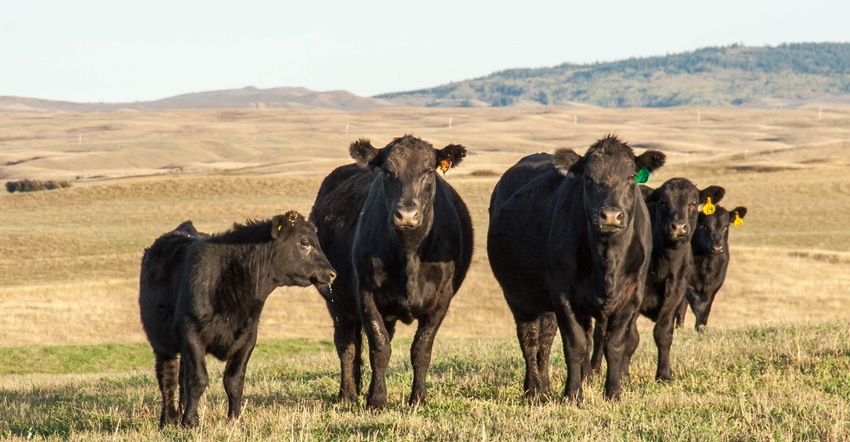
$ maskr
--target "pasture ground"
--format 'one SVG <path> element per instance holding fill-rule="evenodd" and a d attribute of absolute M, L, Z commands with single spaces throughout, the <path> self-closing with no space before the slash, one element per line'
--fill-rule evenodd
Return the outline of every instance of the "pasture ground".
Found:
<path fill-rule="evenodd" d="M 0 369 L 0 435 L 8 438 L 49 437 L 79 439 L 215 438 L 258 439 L 601 439 L 841 439 L 850 433 L 848 368 L 850 311 L 850 228 L 850 109 L 779 111 L 753 110 L 533 108 L 525 109 L 399 109 L 349 113 L 304 111 L 189 111 L 86 114 L 0 114 L 0 179 L 70 179 L 72 188 L 23 194 L 0 193 L 0 354 L 8 355 Z M 248 218 L 267 218 L 293 208 L 308 214 L 322 177 L 332 168 L 348 162 L 347 144 L 363 136 L 379 146 L 407 132 L 440 146 L 461 142 L 471 151 L 462 165 L 445 175 L 471 208 L 477 245 L 472 268 L 439 333 L 429 380 L 431 405 L 418 410 L 402 406 L 412 378 L 406 358 L 414 327 L 399 326 L 391 368 L 390 409 L 379 415 L 333 403 L 338 377 L 330 320 L 314 289 L 280 289 L 270 297 L 262 318 L 258 350 L 248 369 L 246 417 L 239 423 L 227 424 L 219 369 L 206 393 L 202 428 L 195 433 L 157 430 L 158 403 L 151 357 L 137 317 L 138 268 L 142 252 L 158 235 L 191 218 L 201 231 L 220 231 Z M 648 321 L 641 321 L 642 341 L 625 398 L 616 404 L 602 401 L 600 378 L 585 386 L 585 403 L 577 407 L 553 399 L 529 406 L 521 400 L 522 367 L 512 319 L 488 266 L 485 246 L 489 195 L 500 174 L 525 154 L 569 146 L 581 153 L 592 141 L 614 132 L 638 148 L 654 147 L 668 154 L 668 164 L 647 183 L 653 187 L 674 176 L 687 176 L 701 188 L 715 183 L 728 189 L 722 206 L 747 206 L 745 225 L 731 232 L 732 265 L 703 337 L 692 331 L 693 315 L 676 335 L 672 358 L 679 379 L 663 386 L 653 382 L 655 352 Z M 555 393 L 563 389 L 563 357 L 557 341 L 553 369 Z"/>

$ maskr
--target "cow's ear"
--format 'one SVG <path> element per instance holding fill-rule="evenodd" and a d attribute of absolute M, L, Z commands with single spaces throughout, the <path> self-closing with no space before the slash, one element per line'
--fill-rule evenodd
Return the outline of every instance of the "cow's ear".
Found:
<path fill-rule="evenodd" d="M 730 221 L 734 222 L 737 218 L 743 219 L 746 215 L 747 213 L 747 209 L 748 208 L 739 206 L 729 212 L 730 214 Z"/>
<path fill-rule="evenodd" d="M 725 188 L 718 186 L 709 186 L 704 189 L 699 191 L 700 204 L 706 204 L 707 198 L 711 198 L 712 205 L 713 204 L 719 203 L 725 195 Z"/>
<path fill-rule="evenodd" d="M 646 185 L 639 185 L 643 198 L 646 203 L 652 203 L 657 202 L 660 193 Z"/>
<path fill-rule="evenodd" d="M 556 150 L 553 156 L 553 163 L 560 172 L 565 175 L 571 171 L 573 172 L 580 173 L 583 165 L 582 157 L 572 149 L 563 148 Z"/>
<path fill-rule="evenodd" d="M 361 138 L 351 144 L 349 150 L 350 156 L 361 166 L 365 167 L 378 157 L 380 150 L 372 146 L 369 140 L 363 139 Z"/>
<path fill-rule="evenodd" d="M 636 157 L 635 161 L 636 171 L 646 168 L 649 172 L 653 172 L 662 167 L 665 163 L 666 159 L 666 155 L 660 151 L 652 150 L 648 150 Z"/>
<path fill-rule="evenodd" d="M 436 155 L 436 159 L 435 168 L 445 172 L 451 168 L 458 165 L 466 156 L 466 149 L 463 145 L 450 144 L 440 150 L 435 149 Z"/>
<path fill-rule="evenodd" d="M 296 211 L 290 211 L 285 214 L 276 216 L 272 219 L 271 226 L 271 237 L 275 240 L 281 237 L 285 239 L 295 230 L 295 226 L 298 219 L 299 215 Z"/>

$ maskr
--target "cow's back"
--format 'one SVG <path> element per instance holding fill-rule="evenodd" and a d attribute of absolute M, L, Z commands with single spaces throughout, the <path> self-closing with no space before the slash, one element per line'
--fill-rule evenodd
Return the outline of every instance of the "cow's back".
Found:
<path fill-rule="evenodd" d="M 491 197 L 490 211 L 491 215 L 487 243 L 489 259 L 493 272 L 503 289 L 507 300 L 516 315 L 524 311 L 533 316 L 544 310 L 551 310 L 551 302 L 546 291 L 546 241 L 551 223 L 553 197 L 564 180 L 564 176 L 552 165 L 552 156 L 548 154 L 536 154 L 524 158 L 506 172 L 497 184 Z"/>

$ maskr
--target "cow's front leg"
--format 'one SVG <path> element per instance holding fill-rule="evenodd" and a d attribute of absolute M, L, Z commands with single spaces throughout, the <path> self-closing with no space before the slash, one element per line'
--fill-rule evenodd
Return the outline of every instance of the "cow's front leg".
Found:
<path fill-rule="evenodd" d="M 655 324 L 653 331 L 654 338 L 658 352 L 658 363 L 656 377 L 656 381 L 669 381 L 673 379 L 672 371 L 670 365 L 670 350 L 672 345 L 674 329 L 674 319 L 672 314 L 662 315 Z"/>
<path fill-rule="evenodd" d="M 567 366 L 567 378 L 564 393 L 564 398 L 577 402 L 581 402 L 583 398 L 582 383 L 585 374 L 590 371 L 590 358 L 588 353 L 589 345 L 587 331 L 590 326 L 591 319 L 589 317 L 578 320 L 566 301 L 562 301 L 556 312 L 559 327 L 561 334 Z"/>
<path fill-rule="evenodd" d="M 361 294 L 361 306 L 364 324 L 364 328 L 369 344 L 369 352 L 372 374 L 367 402 L 368 407 L 374 409 L 381 409 L 385 407 L 387 401 L 386 372 L 391 354 L 391 341 L 382 316 L 375 303 L 373 292 L 364 290 Z"/>
<path fill-rule="evenodd" d="M 257 332 L 255 327 L 254 330 L 247 340 L 244 345 L 240 348 L 227 360 L 223 377 L 224 388 L 228 398 L 228 417 L 231 419 L 238 419 L 241 414 L 241 403 L 243 394 L 244 382 L 247 364 L 256 343 Z"/>
<path fill-rule="evenodd" d="M 622 391 L 621 383 L 624 372 L 627 370 L 626 365 L 627 358 L 626 351 L 627 343 L 630 337 L 630 328 L 638 312 L 634 311 L 627 314 L 623 314 L 609 318 L 604 349 L 607 366 L 607 372 L 605 386 L 605 399 L 619 399 Z"/>
<path fill-rule="evenodd" d="M 451 294 L 442 294 L 444 300 L 435 311 L 429 315 L 419 319 L 417 331 L 411 349 L 411 362 L 413 366 L 414 377 L 412 389 L 409 401 L 409 405 L 416 405 L 423 404 L 427 401 L 426 380 L 427 371 L 430 365 L 431 355 L 434 340 L 437 332 L 446 314 L 451 296 Z"/>

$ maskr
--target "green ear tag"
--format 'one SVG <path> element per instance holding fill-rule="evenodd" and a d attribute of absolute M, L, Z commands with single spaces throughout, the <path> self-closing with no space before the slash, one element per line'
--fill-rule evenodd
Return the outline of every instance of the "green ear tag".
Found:
<path fill-rule="evenodd" d="M 635 180 L 637 184 L 643 184 L 647 183 L 650 177 L 650 172 L 648 168 L 644 167 L 638 171 L 636 175 Z"/>
<path fill-rule="evenodd" d="M 715 207 L 712 203 L 710 197 L 708 197 L 702 211 L 705 215 L 709 216 L 715 213 L 716 208 Z"/>
<path fill-rule="evenodd" d="M 736 227 L 743 225 L 744 221 L 739 215 L 736 211 L 735 214 L 735 218 L 733 222 L 733 225 Z"/>

